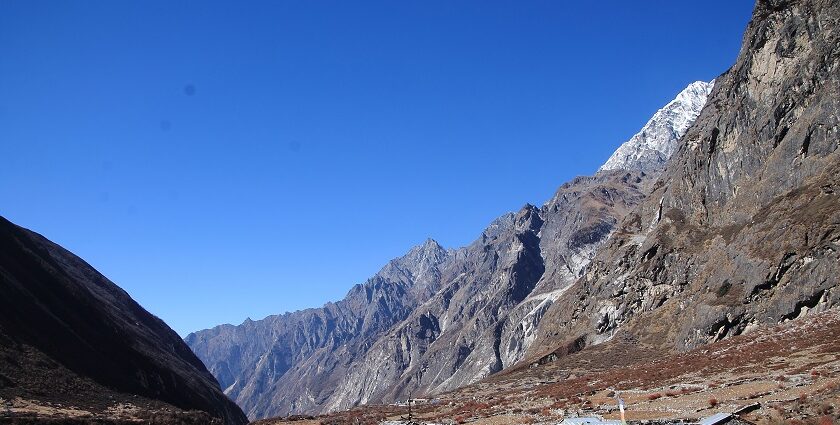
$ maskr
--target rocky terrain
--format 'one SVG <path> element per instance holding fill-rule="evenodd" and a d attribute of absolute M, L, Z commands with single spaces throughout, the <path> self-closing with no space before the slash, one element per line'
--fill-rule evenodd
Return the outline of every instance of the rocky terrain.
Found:
<path fill-rule="evenodd" d="M 323 399 L 321 392 L 328 392 L 334 389 L 339 379 L 348 372 L 349 363 L 378 337 L 436 292 L 440 283 L 441 265 L 453 255 L 439 246 L 436 242 L 429 240 L 421 246 L 416 247 L 403 257 L 390 262 L 375 276 L 363 284 L 354 286 L 344 300 L 326 305 L 322 308 L 306 310 L 279 316 L 273 316 L 260 321 L 248 321 L 239 326 L 224 325 L 210 330 L 189 335 L 185 340 L 206 363 L 229 395 L 253 413 L 258 399 L 268 404 L 279 386 L 294 385 L 300 392 L 300 401 L 289 398 L 286 402 L 294 410 L 302 403 L 311 408 L 315 399 Z M 293 373 L 299 382 L 288 382 Z"/>
<path fill-rule="evenodd" d="M 840 197 L 837 180 L 840 170 L 840 121 L 840 88 L 838 24 L 840 5 L 827 1 L 761 2 L 757 4 L 736 64 L 717 80 L 706 106 L 686 135 L 651 194 L 617 227 L 617 231 L 584 272 L 583 276 L 547 313 L 530 354 L 536 357 L 572 338 L 588 345 L 606 340 L 618 329 L 626 329 L 641 340 L 665 349 L 684 350 L 746 332 L 760 324 L 774 324 L 834 307 L 838 301 L 837 285 L 840 280 Z"/>
<path fill-rule="evenodd" d="M 786 419 L 825 424 L 840 419 L 840 314 L 837 310 L 840 278 L 840 121 L 840 3 L 834 0 L 758 0 L 735 64 L 712 83 L 693 82 L 612 155 L 593 177 L 579 177 L 561 186 L 544 206 L 527 205 L 492 222 L 471 245 L 446 250 L 431 239 L 388 263 L 376 275 L 351 289 L 343 300 L 317 308 L 195 332 L 184 340 L 81 259 L 39 235 L 0 219 L 0 423 L 71 423 L 246 424 L 247 418 L 231 398 L 253 419 L 294 414 L 321 415 L 264 420 L 259 423 L 374 423 L 406 414 L 395 402 L 414 396 L 424 397 L 415 410 L 422 420 L 435 423 L 550 423 L 571 415 L 595 413 L 615 419 L 615 396 L 625 398 L 630 419 L 691 419 L 754 404 L 743 418 L 772 425 Z"/>
<path fill-rule="evenodd" d="M 711 84 L 695 83 L 656 114 L 641 132 L 621 147 L 594 177 L 581 177 L 563 186 L 544 207 L 527 206 L 494 222 L 472 245 L 437 256 L 433 281 L 421 284 L 420 296 L 409 297 L 412 308 L 391 308 L 389 298 L 369 298 L 360 305 L 388 314 L 389 325 L 347 336 L 350 346 L 330 336 L 307 341 L 320 357 L 295 358 L 295 349 L 283 356 L 283 374 L 230 376 L 237 386 L 263 385 L 270 389 L 257 398 L 227 388 L 251 417 L 343 410 L 358 404 L 395 401 L 411 394 L 442 394 L 502 371 L 501 376 L 529 365 L 543 367 L 598 355 L 606 369 L 630 355 L 646 360 L 674 355 L 709 344 L 830 309 L 838 301 L 840 200 L 837 188 L 840 103 L 838 61 L 840 4 L 826 0 L 777 1 L 758 1 L 735 64 Z M 234 361 L 241 370 L 260 366 L 263 358 L 308 334 L 290 335 L 285 326 L 308 314 L 322 315 L 333 307 L 198 332 L 187 339 L 191 346 L 219 377 Z M 329 335 L 341 323 L 327 318 L 322 325 Z M 822 360 L 834 361 L 829 350 Z"/>
<path fill-rule="evenodd" d="M 251 418 L 294 413 L 314 413 L 345 409 L 359 404 L 404 399 L 410 394 L 444 392 L 468 384 L 519 362 L 537 336 L 538 325 L 546 311 L 576 279 L 621 218 L 644 198 L 688 124 L 697 116 L 711 87 L 710 83 L 694 82 L 655 114 L 639 133 L 622 145 L 608 164 L 623 164 L 624 170 L 605 165 L 594 177 L 580 177 L 562 186 L 542 208 L 526 204 L 520 211 L 497 218 L 470 246 L 448 251 L 431 240 L 390 262 L 373 278 L 353 288 L 343 300 L 326 306 L 244 323 L 238 326 L 225 325 L 188 335 L 186 341 L 220 382 L 226 393 L 240 404 Z"/>
<path fill-rule="evenodd" d="M 242 411 L 224 395 L 215 379 L 177 334 L 162 321 L 145 310 L 119 288 L 78 257 L 35 233 L 19 227 L 0 217 L 0 364 L 0 420 L 15 423 L 48 423 L 52 418 L 62 423 L 118 423 L 201 424 L 211 423 L 235 425 L 248 423 Z"/>
<path fill-rule="evenodd" d="M 519 361 L 532 341 L 539 322 L 546 310 L 578 274 L 596 248 L 608 236 L 615 220 L 641 199 L 644 177 L 622 171 L 590 178 L 580 178 L 561 188 L 553 201 L 540 208 L 528 205 L 502 223 L 469 246 L 457 251 L 453 261 L 444 268 L 442 289 L 369 348 L 324 405 L 327 410 L 345 409 L 360 403 L 404 399 L 410 394 L 432 394 L 457 388 L 499 371 Z"/>

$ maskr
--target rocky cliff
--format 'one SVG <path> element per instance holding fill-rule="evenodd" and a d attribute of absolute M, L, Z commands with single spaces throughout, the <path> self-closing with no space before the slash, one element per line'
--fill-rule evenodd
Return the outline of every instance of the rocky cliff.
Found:
<path fill-rule="evenodd" d="M 625 218 L 576 283 L 547 311 L 529 356 L 536 360 L 573 339 L 589 345 L 605 342 L 618 332 L 629 332 L 643 342 L 668 349 L 682 350 L 753 330 L 757 325 L 778 323 L 838 305 L 840 276 L 840 193 L 836 177 L 840 174 L 840 70 L 839 3 L 826 0 L 758 1 L 736 64 L 717 80 L 704 110 L 687 132 L 651 194 Z"/>
<path fill-rule="evenodd" d="M 17 226 L 0 217 L 0 362 L 0 397 L 13 405 L 19 401 L 30 406 L 40 405 L 73 407 L 72 415 L 78 417 L 81 411 L 104 414 L 128 405 L 166 410 L 174 406 L 184 413 L 172 413 L 171 420 L 160 420 L 156 423 L 187 423 L 182 421 L 211 422 L 235 425 L 247 423 L 247 419 L 239 408 L 224 395 L 215 379 L 177 334 L 162 321 L 145 310 L 126 293 L 76 256 L 37 234 Z M 192 410 L 206 412 L 210 416 L 187 413 Z"/>
<path fill-rule="evenodd" d="M 551 200 L 541 207 L 528 206 L 493 221 L 474 243 L 456 250 L 445 250 L 431 240 L 411 250 L 406 256 L 391 262 L 369 281 L 352 289 L 344 300 L 313 309 L 247 322 L 237 326 L 225 325 L 189 335 L 186 341 L 251 418 L 300 413 L 313 413 L 347 408 L 362 403 L 393 401 L 414 394 L 432 394 L 466 385 L 520 361 L 536 337 L 538 325 L 547 310 L 579 276 L 588 262 L 622 217 L 642 200 L 680 137 L 701 107 L 710 84 L 697 81 L 681 93 L 618 150 L 629 153 L 620 158 L 624 168 L 606 166 L 594 177 L 580 177 L 560 187 Z"/>

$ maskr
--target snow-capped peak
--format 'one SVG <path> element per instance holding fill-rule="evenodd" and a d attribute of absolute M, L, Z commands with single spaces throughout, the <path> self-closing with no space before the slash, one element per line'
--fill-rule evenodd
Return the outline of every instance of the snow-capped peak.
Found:
<path fill-rule="evenodd" d="M 662 108 L 658 110 L 642 129 L 629 140 L 620 146 L 598 171 L 619 169 L 632 170 L 639 170 L 649 172 L 659 168 L 676 150 L 677 142 L 687 130 L 700 113 L 714 84 L 713 80 L 709 82 L 698 81 L 690 84 L 671 101 Z"/>

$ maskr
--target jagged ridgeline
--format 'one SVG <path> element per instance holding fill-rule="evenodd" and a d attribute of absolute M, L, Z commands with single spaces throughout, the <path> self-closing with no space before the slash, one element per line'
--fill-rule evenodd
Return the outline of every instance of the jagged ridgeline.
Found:
<path fill-rule="evenodd" d="M 428 394 L 450 390 L 476 381 L 521 361 L 537 336 L 536 330 L 545 312 L 576 279 L 621 218 L 643 199 L 682 135 L 700 112 L 713 84 L 695 81 L 655 114 L 639 133 L 623 144 L 594 177 L 580 177 L 560 187 L 556 194 L 543 207 L 528 206 L 497 219 L 469 246 L 450 251 L 430 240 L 389 263 L 365 284 L 355 286 L 343 300 L 326 306 L 244 323 L 238 326 L 225 325 L 191 334 L 185 339 L 218 379 L 225 391 L 253 418 L 300 413 L 315 413 L 345 409 L 361 403 L 386 402 L 404 398 L 409 394 Z"/>

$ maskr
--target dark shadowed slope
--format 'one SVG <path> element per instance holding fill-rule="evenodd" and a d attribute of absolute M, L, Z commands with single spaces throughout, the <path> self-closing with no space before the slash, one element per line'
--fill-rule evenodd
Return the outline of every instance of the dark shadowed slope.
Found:
<path fill-rule="evenodd" d="M 87 406 L 95 410 L 125 400 L 135 400 L 134 395 L 141 396 L 135 404 L 158 400 L 184 410 L 205 411 L 229 424 L 242 424 L 248 422 L 241 410 L 222 393 L 215 379 L 177 334 L 162 321 L 145 310 L 126 293 L 78 257 L 39 235 L 0 218 L 0 350 L 0 397 L 7 400 L 17 397 L 29 400 Z"/>

